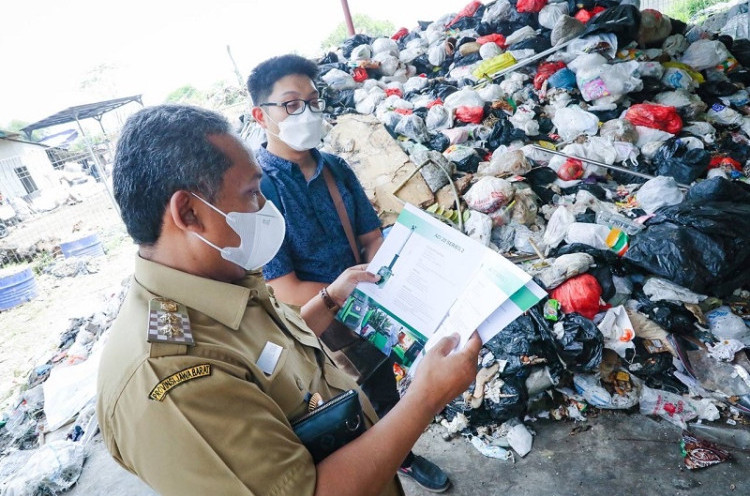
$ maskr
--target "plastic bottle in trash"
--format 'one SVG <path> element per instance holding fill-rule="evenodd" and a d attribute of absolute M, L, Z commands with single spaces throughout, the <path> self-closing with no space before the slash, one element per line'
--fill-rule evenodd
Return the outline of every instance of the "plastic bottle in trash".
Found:
<path fill-rule="evenodd" d="M 614 228 L 618 228 L 626 233 L 627 235 L 632 236 L 642 231 L 646 227 L 641 224 L 637 223 L 622 215 L 605 211 L 600 211 L 596 213 L 596 223 Z"/>
<path fill-rule="evenodd" d="M 628 236 L 625 232 L 618 228 L 612 228 L 607 236 L 606 241 L 607 246 L 619 256 L 623 256 L 629 247 L 629 240 Z"/>

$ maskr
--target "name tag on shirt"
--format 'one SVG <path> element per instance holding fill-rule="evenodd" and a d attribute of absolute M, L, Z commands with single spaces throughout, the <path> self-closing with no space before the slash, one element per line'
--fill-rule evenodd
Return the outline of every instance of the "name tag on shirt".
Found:
<path fill-rule="evenodd" d="M 283 347 L 272 342 L 268 341 L 265 345 L 256 364 L 265 374 L 270 375 L 273 373 L 279 360 Z"/>

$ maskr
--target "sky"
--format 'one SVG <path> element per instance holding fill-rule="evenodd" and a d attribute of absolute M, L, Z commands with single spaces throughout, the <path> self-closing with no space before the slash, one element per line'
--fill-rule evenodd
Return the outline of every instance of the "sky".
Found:
<path fill-rule="evenodd" d="M 318 56 L 320 44 L 343 19 L 341 0 L 180 0 L 93 1 L 89 0 L 38 0 L 6 2 L 0 11 L 0 129 L 15 119 L 33 122 L 71 106 L 142 93 L 145 105 L 160 104 L 171 91 L 188 84 L 202 90 L 222 79 L 238 81 L 225 47 L 229 47 L 244 79 L 255 65 L 268 57 L 293 51 L 308 56 Z M 434 20 L 446 14 L 461 10 L 469 0 L 348 0 L 352 14 L 365 14 L 377 20 L 388 20 L 398 27 L 414 28 L 419 20 Z M 81 88 L 94 69 L 106 65 L 110 82 Z"/>

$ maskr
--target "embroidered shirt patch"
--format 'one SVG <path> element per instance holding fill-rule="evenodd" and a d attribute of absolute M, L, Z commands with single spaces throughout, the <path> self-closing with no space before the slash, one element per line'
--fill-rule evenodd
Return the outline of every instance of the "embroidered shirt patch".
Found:
<path fill-rule="evenodd" d="M 202 377 L 211 375 L 212 368 L 212 364 L 202 364 L 179 371 L 173 374 L 159 382 L 152 390 L 149 394 L 149 398 L 156 401 L 163 401 L 171 389 L 185 382 Z"/>

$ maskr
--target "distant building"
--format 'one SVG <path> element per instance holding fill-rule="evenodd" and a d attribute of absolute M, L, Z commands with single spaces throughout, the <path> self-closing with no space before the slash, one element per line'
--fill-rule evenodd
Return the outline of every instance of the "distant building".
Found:
<path fill-rule="evenodd" d="M 23 197 L 31 199 L 38 195 L 40 190 L 49 187 L 54 187 L 59 185 L 55 170 L 46 151 L 47 146 L 27 140 L 17 133 L 0 130 L 0 194 L 5 198 Z"/>

